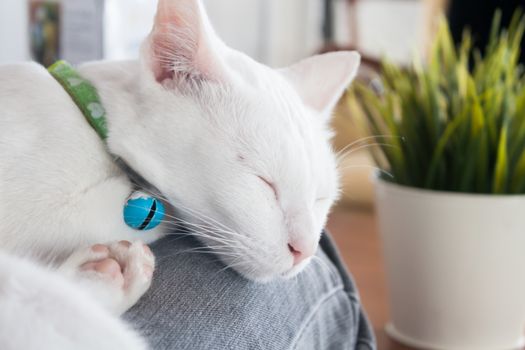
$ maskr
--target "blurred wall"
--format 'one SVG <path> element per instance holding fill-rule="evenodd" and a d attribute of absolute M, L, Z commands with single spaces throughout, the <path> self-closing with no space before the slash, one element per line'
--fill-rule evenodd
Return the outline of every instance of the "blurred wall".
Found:
<path fill-rule="evenodd" d="M 29 52 L 27 43 L 28 33 L 28 20 L 27 16 L 28 10 L 26 1 L 18 0 L 0 0 L 0 62 L 4 62 L 24 60 L 29 59 Z"/>
<path fill-rule="evenodd" d="M 208 14 L 219 36 L 229 45 L 244 52 L 257 60 L 273 66 L 281 66 L 314 53 L 321 45 L 320 29 L 322 16 L 321 0 L 204 0 Z M 147 0 L 106 0 L 106 57 L 113 59 L 134 57 L 143 39 L 150 31 L 157 1 Z"/>
<path fill-rule="evenodd" d="M 359 22 L 358 45 L 361 50 L 371 56 L 379 58 L 385 56 L 396 62 L 403 63 L 409 62 L 417 50 L 425 46 L 424 43 L 426 31 L 424 20 L 425 20 L 425 1 L 419 0 L 379 0 L 369 1 L 365 0 L 359 2 L 356 8 Z"/>
<path fill-rule="evenodd" d="M 204 0 L 210 17 L 217 31 L 227 44 L 244 52 L 256 59 L 272 66 L 284 66 L 316 52 L 321 46 L 322 0 Z M 370 55 L 377 57 L 387 54 L 396 61 L 407 62 L 415 49 L 420 46 L 423 22 L 423 0 L 361 0 L 356 8 L 358 23 L 357 43 L 360 50 Z M 137 58 L 138 47 L 151 28 L 153 16 L 156 8 L 156 0 L 106 0 L 104 40 L 105 57 L 110 59 Z M 0 62 L 29 59 L 27 24 L 27 0 L 0 0 Z M 337 23 L 335 30 L 338 41 L 343 44 L 356 34 L 350 32 L 349 14 L 345 9 L 343 0 L 336 0 L 336 12 L 335 16 Z"/>

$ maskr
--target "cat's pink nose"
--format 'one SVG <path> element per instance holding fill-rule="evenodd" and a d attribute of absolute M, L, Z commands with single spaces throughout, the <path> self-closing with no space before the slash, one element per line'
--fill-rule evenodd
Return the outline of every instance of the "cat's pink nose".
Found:
<path fill-rule="evenodd" d="M 293 266 L 300 264 L 300 263 L 313 255 L 313 251 L 311 252 L 301 248 L 299 248 L 299 245 L 293 243 L 289 243 L 288 246 L 289 250 L 291 253 L 293 257 Z"/>

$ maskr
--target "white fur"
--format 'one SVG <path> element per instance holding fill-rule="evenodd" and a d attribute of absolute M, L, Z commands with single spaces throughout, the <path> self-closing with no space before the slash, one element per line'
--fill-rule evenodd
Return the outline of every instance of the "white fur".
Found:
<path fill-rule="evenodd" d="M 145 343 L 130 329 L 116 318 L 107 313 L 91 296 L 60 275 L 31 263 L 0 253 L 0 349 L 5 350 L 40 350 L 44 349 L 113 350 L 117 349 L 136 350 L 146 349 Z"/>
<path fill-rule="evenodd" d="M 109 127 L 108 147 L 161 191 L 164 198 L 175 207 L 176 222 L 186 224 L 229 265 L 248 278 L 260 281 L 297 274 L 310 259 L 295 265 L 288 243 L 308 257 L 315 252 L 329 209 L 338 196 L 338 177 L 335 158 L 329 143 L 330 133 L 328 122 L 332 107 L 355 75 L 359 60 L 357 53 L 344 52 L 312 57 L 288 69 L 272 70 L 227 47 L 216 37 L 198 0 L 160 0 L 154 29 L 144 45 L 140 61 L 90 63 L 79 68 L 80 73 L 96 86 L 107 111 Z M 61 261 L 77 249 L 92 244 L 140 238 L 150 242 L 166 233 L 165 225 L 147 233 L 132 231 L 122 221 L 122 206 L 131 189 L 128 179 L 113 163 L 104 146 L 65 91 L 43 68 L 35 64 L 14 64 L 0 67 L 0 249 L 11 254 L 47 261 Z M 37 274 L 35 268 L 23 263 L 26 274 Z M 276 194 L 263 179 L 273 184 Z M 41 317 L 55 318 L 52 312 Z M 80 295 L 71 296 L 72 300 L 80 300 Z"/>
<path fill-rule="evenodd" d="M 122 314 L 135 304 L 151 285 L 151 275 L 154 269 L 155 260 L 149 248 L 146 250 L 141 242 L 137 241 L 127 245 L 122 242 L 114 242 L 106 247 L 108 248 L 101 252 L 94 251 L 92 247 L 79 248 L 60 265 L 59 272 L 73 280 L 87 290 L 109 311 L 118 315 Z M 83 268 L 87 263 L 100 261 L 109 258 L 117 262 L 121 271 L 118 276 L 104 275 L 92 269 Z"/>

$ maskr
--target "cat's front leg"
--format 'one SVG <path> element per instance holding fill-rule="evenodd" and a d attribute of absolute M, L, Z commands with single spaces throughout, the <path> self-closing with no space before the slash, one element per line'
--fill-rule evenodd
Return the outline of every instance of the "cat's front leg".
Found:
<path fill-rule="evenodd" d="M 100 244 L 76 250 L 58 269 L 79 284 L 91 294 L 105 307 L 110 311 L 119 315 L 123 313 L 136 303 L 147 290 L 151 284 L 155 261 L 154 257 L 148 246 L 139 241 L 134 242 L 120 241 L 105 245 Z"/>

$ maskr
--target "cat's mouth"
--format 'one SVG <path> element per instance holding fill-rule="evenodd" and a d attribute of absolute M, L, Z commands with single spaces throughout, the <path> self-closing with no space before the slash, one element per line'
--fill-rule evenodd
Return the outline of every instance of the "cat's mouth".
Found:
<path fill-rule="evenodd" d="M 228 249 L 216 249 L 212 242 L 208 242 L 207 247 L 216 253 L 227 267 L 231 268 L 248 279 L 262 283 L 266 283 L 276 279 L 289 279 L 294 277 L 301 273 L 314 258 L 315 250 L 312 253 L 304 254 L 285 245 L 285 248 L 271 244 L 264 244 L 260 240 L 258 244 L 248 244 L 243 238 L 239 243 L 228 246 Z M 298 259 L 298 254 L 302 255 Z"/>
<path fill-rule="evenodd" d="M 268 283 L 278 279 L 288 279 L 298 275 L 309 262 L 305 260 L 299 264 L 294 265 L 291 256 L 287 256 L 284 252 L 278 256 L 266 253 L 253 254 L 255 251 L 247 252 L 237 252 L 235 253 L 220 251 L 210 248 L 222 261 L 227 268 L 231 268 L 241 275 L 250 280 L 260 283 Z"/>

